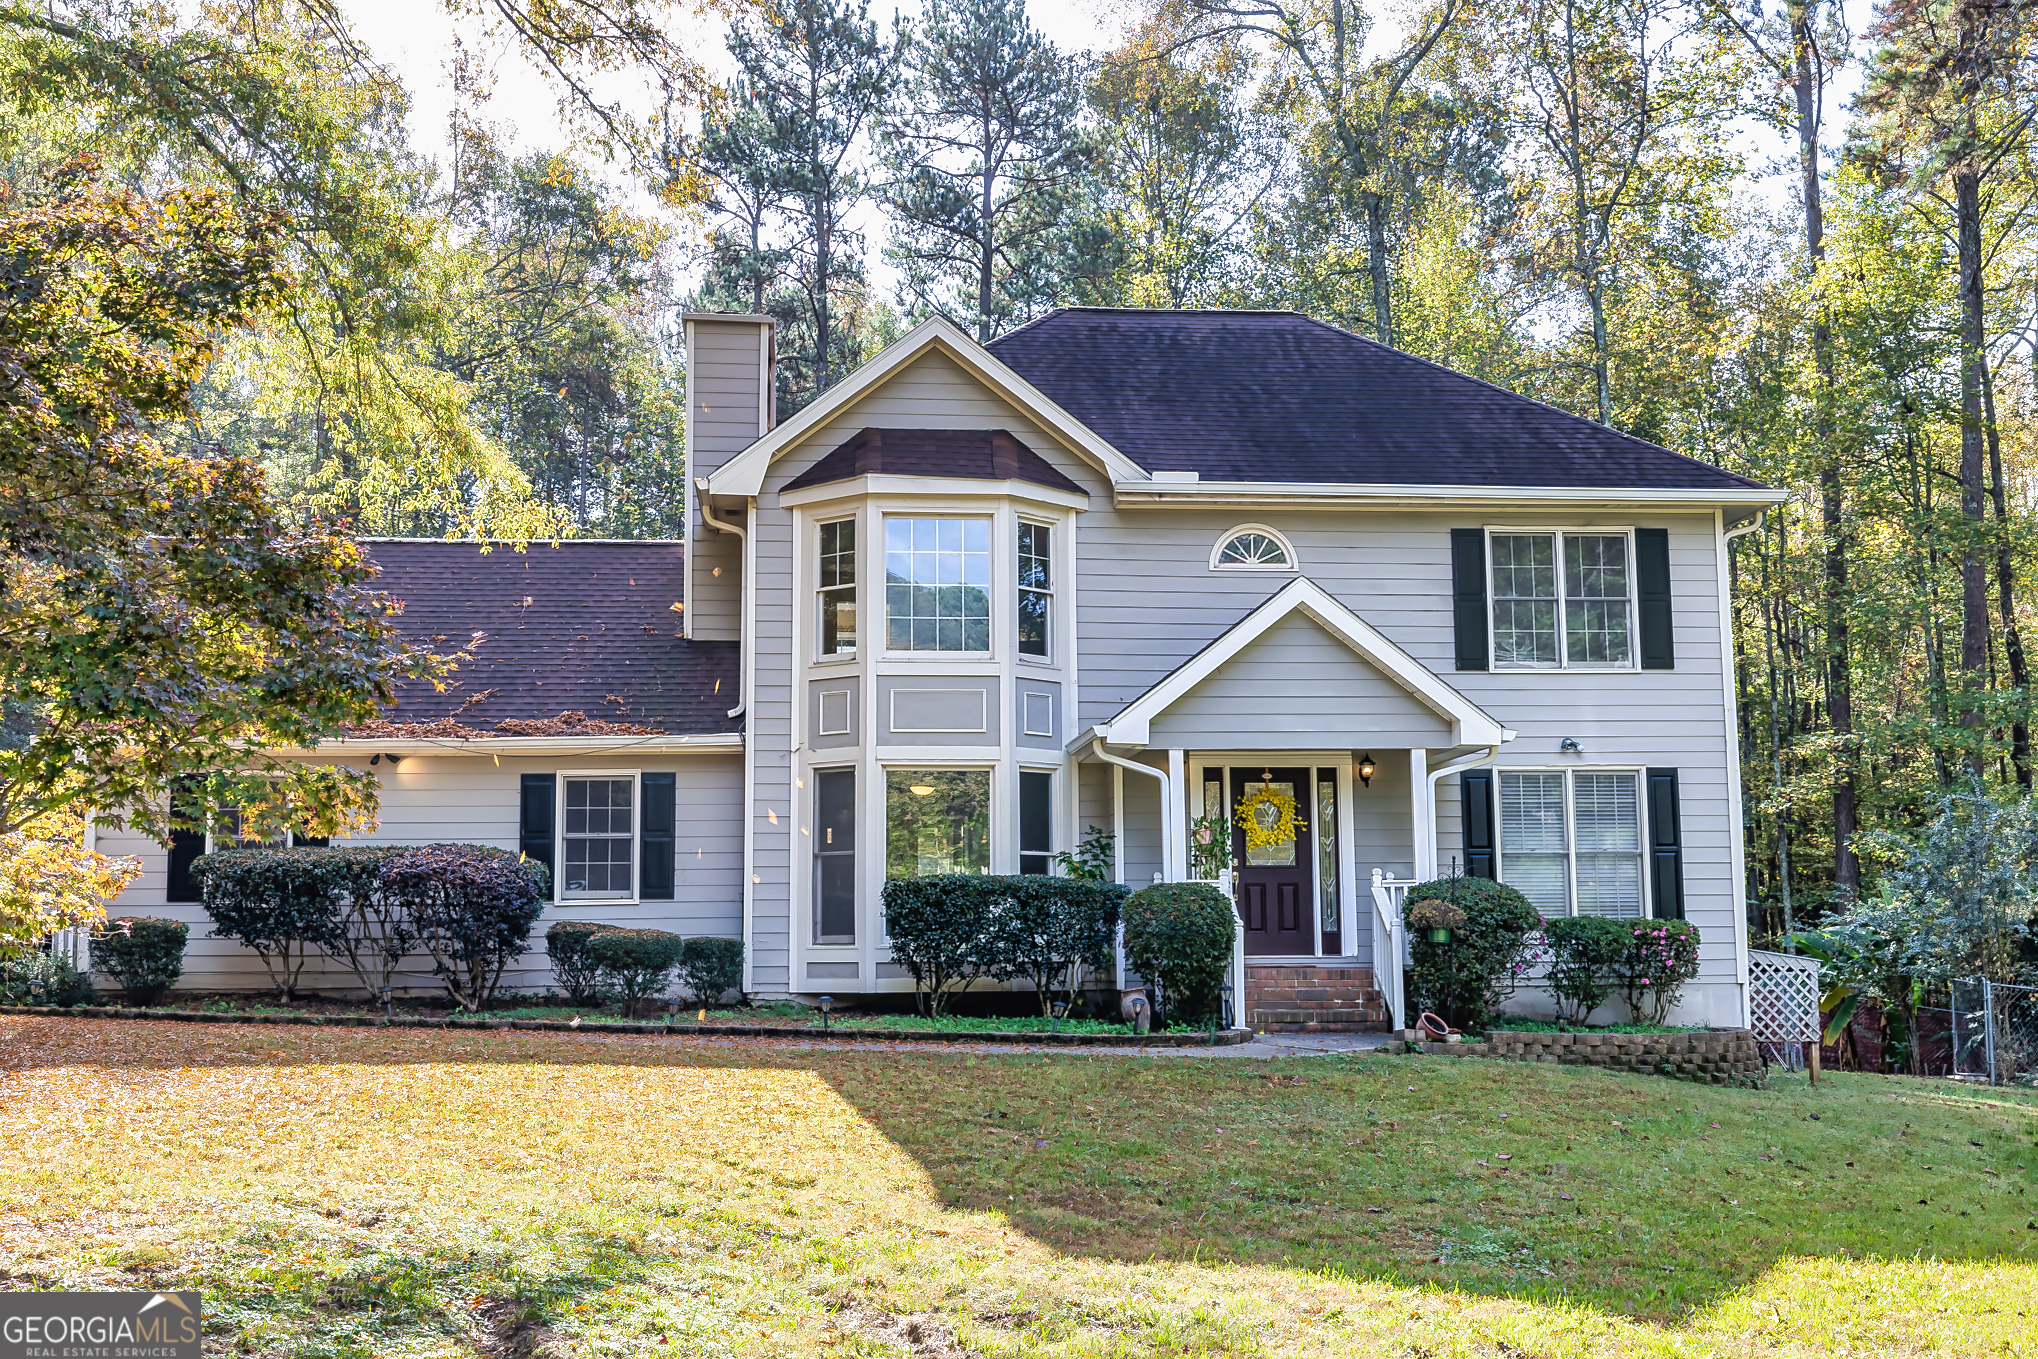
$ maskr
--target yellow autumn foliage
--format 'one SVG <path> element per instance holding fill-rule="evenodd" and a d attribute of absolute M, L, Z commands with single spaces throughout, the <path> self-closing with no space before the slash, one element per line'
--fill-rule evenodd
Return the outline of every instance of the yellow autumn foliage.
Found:
<path fill-rule="evenodd" d="M 142 872 L 139 859 L 108 856 L 82 846 L 82 834 L 35 835 L 27 831 L 0 835 L 0 960 L 26 951 L 54 930 L 102 922 L 108 903 Z"/>

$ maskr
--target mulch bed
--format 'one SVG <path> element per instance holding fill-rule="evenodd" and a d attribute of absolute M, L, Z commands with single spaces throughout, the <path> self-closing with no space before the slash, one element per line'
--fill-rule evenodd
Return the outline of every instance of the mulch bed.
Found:
<path fill-rule="evenodd" d="M 809 1039 L 825 1036 L 832 1041 L 860 1041 L 1011 1044 L 1081 1047 L 1200 1047 L 1214 1045 L 1209 1031 L 1146 1034 L 1096 1034 L 1037 1031 L 954 1032 L 837 1026 L 825 1031 L 820 1026 L 756 1025 L 609 1021 L 581 1022 L 525 1019 L 388 1017 L 356 1014 L 259 1014 L 97 1006 L 60 1007 L 0 1005 L 0 1014 L 184 1022 L 189 1023 L 374 1028 L 413 1028 L 449 1030 L 514 1030 L 638 1035 Z M 1251 1041 L 1251 1030 L 1235 1028 L 1216 1032 L 1214 1046 L 1234 1046 Z"/>

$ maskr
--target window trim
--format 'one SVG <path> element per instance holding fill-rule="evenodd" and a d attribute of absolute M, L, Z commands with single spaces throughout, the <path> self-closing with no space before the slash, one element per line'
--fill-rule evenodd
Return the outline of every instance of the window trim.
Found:
<path fill-rule="evenodd" d="M 848 590 L 853 608 L 858 616 L 858 632 L 865 632 L 862 603 L 865 551 L 861 543 L 868 538 L 860 511 L 853 510 L 845 514 L 821 516 L 810 520 L 814 553 L 813 594 L 814 605 L 813 664 L 855 663 L 861 653 L 863 642 L 860 636 L 855 650 L 831 652 L 824 650 L 824 609 L 827 595 L 832 591 Z M 819 582 L 821 564 L 824 554 L 821 547 L 823 529 L 829 525 L 844 523 L 853 525 L 860 543 L 856 549 L 856 580 L 848 586 L 822 586 Z"/>
<path fill-rule="evenodd" d="M 987 620 L 987 646 L 981 650 L 895 650 L 890 646 L 889 571 L 884 571 L 878 623 L 883 629 L 882 647 L 875 652 L 882 660 L 915 662 L 996 661 L 1002 657 L 998 645 L 1000 619 L 996 603 L 999 593 L 1000 572 L 998 551 L 993 544 L 987 554 L 991 580 L 984 588 L 990 610 Z M 878 549 L 881 563 L 888 555 L 888 523 L 890 519 L 976 521 L 986 524 L 988 539 L 996 539 L 1001 516 L 989 508 L 965 510 L 945 509 L 881 509 L 876 510 Z M 1012 560 L 1016 573 L 1016 532 Z M 1016 618 L 1013 635 L 1016 647 Z"/>
<path fill-rule="evenodd" d="M 1485 525 L 1485 562 L 1483 586 L 1485 595 L 1489 653 L 1488 666 L 1492 671 L 1546 672 L 1567 671 L 1618 673 L 1640 670 L 1640 635 L 1639 594 L 1634 526 L 1594 526 L 1572 525 Z M 1628 590 L 1626 605 L 1629 659 L 1623 663 L 1573 662 L 1569 656 L 1562 540 L 1568 536 L 1621 537 L 1625 543 Z M 1500 658 L 1496 614 L 1498 595 L 1494 580 L 1495 564 L 1494 538 L 1498 536 L 1525 536 L 1550 534 L 1556 538 L 1554 557 L 1557 587 L 1555 600 L 1558 660 L 1552 663 L 1503 662 Z"/>
<path fill-rule="evenodd" d="M 1649 841 L 1647 795 L 1647 765 L 1618 763 L 1614 764 L 1488 766 L 1493 776 L 1492 797 L 1494 880 L 1505 883 L 1506 840 L 1501 779 L 1509 774 L 1562 774 L 1566 841 L 1566 891 L 1569 918 L 1580 917 L 1577 875 L 1575 787 L 1574 774 L 1626 774 L 1634 777 L 1636 798 L 1638 891 L 1640 914 L 1633 919 L 1647 920 L 1656 918 L 1656 907 L 1649 872 Z M 1629 919 L 1611 916 L 1602 918 Z"/>
<path fill-rule="evenodd" d="M 555 771 L 554 836 L 555 871 L 554 904 L 587 903 L 612 906 L 641 904 L 641 889 L 643 824 L 642 769 L 579 769 Z M 563 882 L 565 872 L 566 810 L 565 783 L 569 780 L 613 780 L 625 778 L 632 782 L 631 881 L 629 893 L 624 897 L 601 895 L 572 895 Z"/>
<path fill-rule="evenodd" d="M 1237 525 L 1221 534 L 1213 545 L 1209 555 L 1209 569 L 1213 571 L 1256 573 L 1276 573 L 1295 574 L 1299 572 L 1299 557 L 1290 539 L 1284 534 L 1268 525 L 1257 523 L 1245 523 Z M 1285 565 L 1233 563 L 1222 563 L 1220 559 L 1225 548 L 1237 538 L 1248 533 L 1260 534 L 1273 540 L 1281 547 L 1287 559 Z"/>
<path fill-rule="evenodd" d="M 1013 518 L 1014 532 L 1011 561 L 1014 574 L 1012 586 L 1014 657 L 1021 662 L 1051 666 L 1055 664 L 1056 579 L 1059 574 L 1056 561 L 1060 524 L 1034 515 L 1019 513 Z M 1049 584 L 1044 588 L 1023 585 L 1019 579 L 1020 535 L 1028 527 L 1044 530 L 1049 534 L 1048 551 L 1046 558 Z M 1044 633 L 1045 650 L 1037 654 L 1023 651 L 1019 637 L 1020 599 L 1027 594 L 1042 596 L 1046 602 Z"/>

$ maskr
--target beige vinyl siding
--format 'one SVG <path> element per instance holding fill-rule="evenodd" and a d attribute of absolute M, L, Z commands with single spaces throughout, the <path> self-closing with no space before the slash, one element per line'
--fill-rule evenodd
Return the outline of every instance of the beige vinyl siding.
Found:
<path fill-rule="evenodd" d="M 707 476 L 758 438 L 767 421 L 760 409 L 762 362 L 771 341 L 767 330 L 758 323 L 695 321 L 689 325 L 692 343 L 687 359 L 689 479 Z M 741 547 L 738 537 L 706 527 L 696 505 L 687 525 L 688 553 L 687 635 L 702 640 L 736 640 L 740 639 Z"/>
<path fill-rule="evenodd" d="M 740 936 L 741 926 L 740 760 L 734 756 L 638 757 L 616 753 L 571 759 L 505 757 L 499 766 L 486 757 L 407 756 L 394 774 L 383 773 L 380 825 L 350 842 L 366 844 L 474 843 L 516 851 L 522 774 L 582 769 L 672 770 L 676 772 L 676 900 L 629 905 L 583 902 L 553 903 L 534 927 L 529 950 L 505 978 L 506 987 L 536 991 L 551 983 L 542 934 L 557 919 L 592 919 L 689 935 Z M 211 924 L 200 903 L 167 903 L 167 849 L 130 832 L 100 830 L 96 841 L 101 852 L 139 857 L 144 871 L 113 906 L 110 914 L 136 914 L 180 919 L 190 926 L 181 991 L 260 989 L 269 983 L 259 957 L 234 943 L 208 937 Z M 349 992 L 356 987 L 351 973 L 315 962 L 305 972 L 305 988 Z M 407 982 L 413 990 L 438 991 L 428 959 L 412 958 Z"/>

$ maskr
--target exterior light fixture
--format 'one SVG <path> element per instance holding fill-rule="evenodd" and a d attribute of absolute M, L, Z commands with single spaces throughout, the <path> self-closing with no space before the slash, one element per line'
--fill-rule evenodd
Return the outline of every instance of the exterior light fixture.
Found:
<path fill-rule="evenodd" d="M 817 998 L 817 1004 L 822 1016 L 824 1033 L 828 1032 L 829 1026 L 829 1014 L 836 1000 L 831 996 L 823 995 Z"/>
<path fill-rule="evenodd" d="M 1131 1006 L 1133 1014 L 1133 1027 L 1136 1034 L 1146 1034 L 1149 1030 L 1150 1024 L 1147 999 L 1142 995 L 1132 997 Z"/>
<path fill-rule="evenodd" d="M 1363 785 L 1369 787 L 1372 778 L 1377 771 L 1377 767 L 1372 755 L 1368 752 L 1360 757 L 1357 768 L 1358 775 Z"/>
<path fill-rule="evenodd" d="M 393 987 L 384 985 L 380 990 L 380 994 L 385 1004 L 386 1016 L 389 1021 L 393 1023 Z"/>
<path fill-rule="evenodd" d="M 913 795 L 923 797 L 930 795 L 935 791 L 933 787 L 929 785 L 912 785 L 908 789 Z"/>
<path fill-rule="evenodd" d="M 1572 738 L 1566 737 L 1560 743 L 1560 751 L 1564 753 L 1581 753 L 1582 748 L 1579 742 Z"/>
<path fill-rule="evenodd" d="M 1054 1000 L 1050 1006 L 1053 1021 L 1052 1032 L 1059 1034 L 1059 1024 L 1070 1008 L 1070 1003 L 1066 1000 Z"/>

